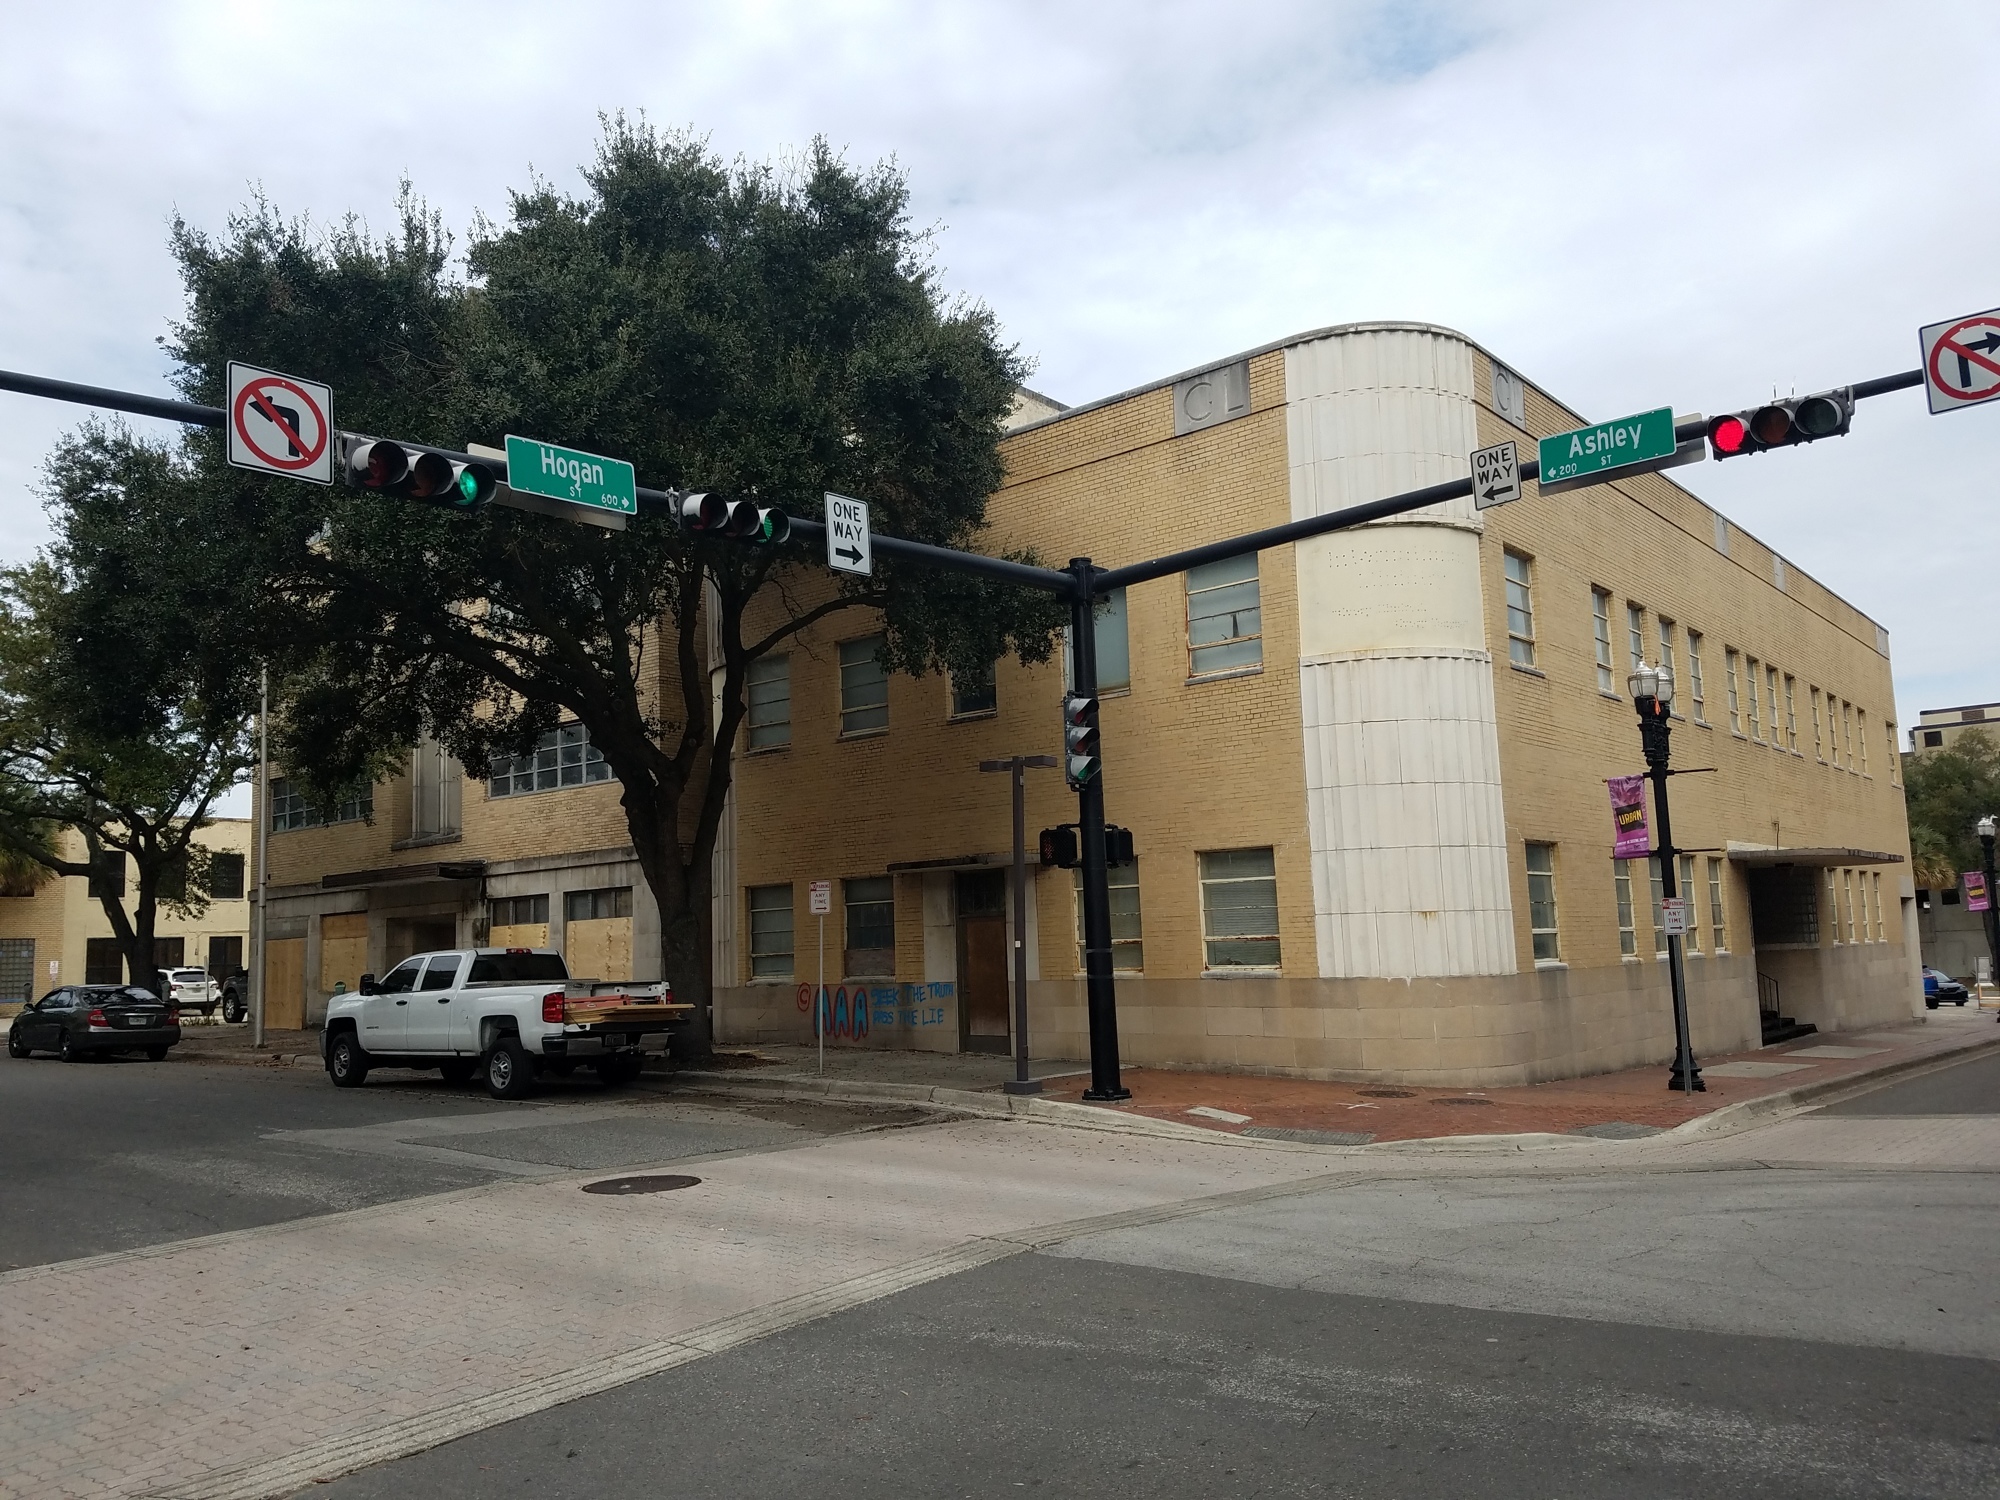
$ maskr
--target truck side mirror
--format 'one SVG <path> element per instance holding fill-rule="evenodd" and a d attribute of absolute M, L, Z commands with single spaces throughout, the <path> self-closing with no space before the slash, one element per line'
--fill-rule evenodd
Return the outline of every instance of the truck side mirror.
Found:
<path fill-rule="evenodd" d="M 359 977 L 358 985 L 359 993 L 365 996 L 378 994 L 379 992 L 375 975 L 371 973 L 365 973 Z"/>

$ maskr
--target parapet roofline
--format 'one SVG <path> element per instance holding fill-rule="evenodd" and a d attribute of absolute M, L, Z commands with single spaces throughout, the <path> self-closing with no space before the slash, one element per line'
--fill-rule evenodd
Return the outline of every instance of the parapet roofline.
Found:
<path fill-rule="evenodd" d="M 1920 727 L 1943 727 L 1934 725 L 1927 725 L 1924 721 L 1929 715 L 1936 714 L 1962 713 L 1972 710 L 2000 710 L 2000 701 L 1926 709 L 1920 711 Z M 1983 722 L 1975 720 L 1963 722 L 1976 723 Z"/>

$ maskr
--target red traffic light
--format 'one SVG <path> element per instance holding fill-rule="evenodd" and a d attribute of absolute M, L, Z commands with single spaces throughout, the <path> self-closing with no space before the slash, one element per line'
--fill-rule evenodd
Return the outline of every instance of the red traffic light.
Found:
<path fill-rule="evenodd" d="M 1718 457 L 1736 455 L 1745 451 L 1749 440 L 1749 428 L 1742 418 L 1733 415 L 1715 418 L 1710 424 L 1708 435 L 1711 445 Z"/>

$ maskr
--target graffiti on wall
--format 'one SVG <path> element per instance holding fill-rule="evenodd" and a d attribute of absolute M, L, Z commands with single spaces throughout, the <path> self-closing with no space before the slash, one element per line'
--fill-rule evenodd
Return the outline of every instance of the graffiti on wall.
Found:
<path fill-rule="evenodd" d="M 828 1040 L 865 1040 L 875 1026 L 915 1028 L 946 1025 L 946 1007 L 941 1002 L 952 999 L 956 990 L 952 981 L 881 986 L 853 985 L 830 986 L 818 992 L 824 997 L 815 1020 L 815 1036 L 821 1025 Z M 800 1015 L 814 1015 L 815 985 L 803 983 L 797 987 L 796 1005 Z"/>

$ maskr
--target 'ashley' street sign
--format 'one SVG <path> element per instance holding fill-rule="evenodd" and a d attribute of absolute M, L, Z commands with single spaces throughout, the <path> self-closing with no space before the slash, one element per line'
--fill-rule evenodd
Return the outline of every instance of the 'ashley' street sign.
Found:
<path fill-rule="evenodd" d="M 588 506 L 629 516 L 637 514 L 635 469 L 629 463 L 508 434 L 506 438 L 507 484 L 510 489 L 582 506 Z"/>
<path fill-rule="evenodd" d="M 1549 494 L 1705 458 L 1707 448 L 1698 438 L 1685 445 L 1676 444 L 1674 412 L 1666 407 L 1541 438 L 1538 443 L 1540 491 Z"/>

